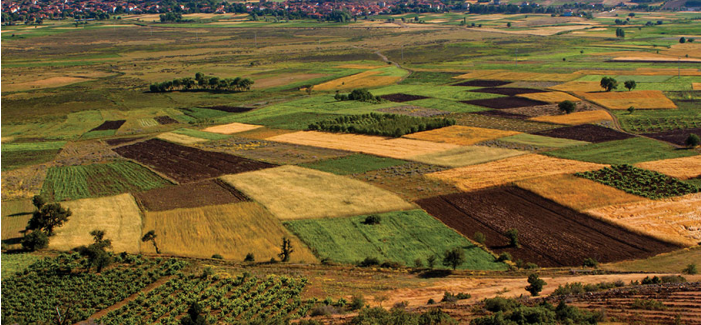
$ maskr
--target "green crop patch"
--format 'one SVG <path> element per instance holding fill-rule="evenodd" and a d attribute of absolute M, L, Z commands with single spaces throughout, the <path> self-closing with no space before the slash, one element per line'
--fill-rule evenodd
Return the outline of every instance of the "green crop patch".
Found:
<path fill-rule="evenodd" d="M 61 149 L 53 149 L 51 150 L 39 150 L 17 151 L 2 151 L 1 159 L 2 171 L 10 170 L 22 167 L 39 164 L 52 161 Z"/>
<path fill-rule="evenodd" d="M 10 143 L 2 145 L 2 151 L 4 155 L 6 151 L 7 152 L 14 151 L 39 151 L 58 150 L 62 148 L 66 143 L 65 141 L 51 141 L 47 142 L 39 142 L 17 143 Z"/>
<path fill-rule="evenodd" d="M 60 201 L 68 199 L 73 200 L 82 198 L 97 197 L 129 192 L 143 191 L 172 184 L 148 169 L 132 162 L 116 162 L 112 163 L 75 166 L 53 167 L 49 169 L 41 194 L 50 201 Z"/>
<path fill-rule="evenodd" d="M 360 154 L 354 155 L 305 164 L 301 164 L 301 166 L 341 175 L 360 174 L 367 172 L 390 167 L 402 165 L 408 163 L 405 161 L 396 159 Z"/>
<path fill-rule="evenodd" d="M 501 138 L 498 141 L 502 141 L 537 147 L 556 148 L 560 148 L 574 146 L 584 145 L 589 144 L 589 142 L 566 139 L 562 138 L 558 138 L 542 136 L 523 133 L 512 136 Z"/>
<path fill-rule="evenodd" d="M 28 267 L 35 262 L 41 258 L 37 256 L 27 253 L 15 254 L 11 254 L 3 253 L 1 255 L 2 267 L 1 276 L 3 281 L 18 272 L 22 272 Z"/>
<path fill-rule="evenodd" d="M 653 199 L 657 199 L 683 195 L 699 192 L 699 188 L 692 184 L 675 179 L 664 174 L 635 167 L 628 165 L 615 165 L 598 170 L 580 173 L 574 175 L 599 182 L 606 185 L 611 186 L 629 193 Z"/>
<path fill-rule="evenodd" d="M 373 257 L 383 261 L 397 262 L 411 266 L 420 258 L 425 264 L 425 259 L 432 255 L 439 257 L 447 250 L 457 247 L 463 248 L 467 261 L 458 268 L 478 270 L 505 270 L 507 265 L 496 261 L 493 256 L 475 245 L 422 210 L 412 210 L 408 211 L 384 213 L 376 215 L 380 220 L 378 224 L 366 224 L 367 215 L 347 218 L 311 219 L 285 222 L 286 226 L 316 252 L 320 258 L 328 258 L 335 262 L 354 263 L 361 261 L 368 257 Z"/>
<path fill-rule="evenodd" d="M 699 154 L 692 150 L 678 149 L 671 145 L 658 141 L 646 138 L 638 137 L 628 139 L 605 142 L 583 146 L 570 147 L 544 153 L 554 157 L 606 164 L 632 164 L 641 162 L 693 156 Z"/>
<path fill-rule="evenodd" d="M 179 129 L 171 132 L 178 134 L 185 135 L 197 138 L 205 139 L 210 140 L 219 140 L 228 138 L 231 136 L 227 135 L 221 134 L 190 129 L 187 129 Z"/>
<path fill-rule="evenodd" d="M 363 134 L 387 136 L 400 137 L 407 134 L 418 132 L 431 130 L 453 125 L 455 124 L 455 120 L 443 118 L 432 118 L 416 117 L 403 115 L 370 113 L 370 114 L 341 116 L 331 120 L 322 121 L 315 123 L 309 125 L 309 130 Z"/>

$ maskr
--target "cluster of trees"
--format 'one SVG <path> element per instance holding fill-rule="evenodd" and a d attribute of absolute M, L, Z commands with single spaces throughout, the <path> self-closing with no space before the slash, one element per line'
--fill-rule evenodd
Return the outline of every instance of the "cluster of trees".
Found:
<path fill-rule="evenodd" d="M 573 306 L 568 306 L 563 300 L 556 306 L 544 301 L 535 306 L 526 306 L 517 300 L 498 297 L 485 299 L 483 309 L 492 314 L 490 315 L 474 319 L 469 323 L 472 325 L 489 325 L 520 324 L 524 325 L 533 324 L 595 324 L 603 319 L 603 315 L 598 313 L 590 313 L 579 309 Z"/>
<path fill-rule="evenodd" d="M 222 78 L 207 76 L 199 72 L 193 78 L 187 77 L 159 83 L 150 84 L 150 91 L 154 93 L 175 91 L 177 90 L 181 91 L 204 90 L 229 91 L 240 92 L 249 90 L 254 83 L 252 79 L 238 77 L 234 78 Z"/>
<path fill-rule="evenodd" d="M 348 94 L 341 94 L 337 91 L 334 97 L 335 100 L 340 101 L 352 100 L 361 101 L 380 101 L 382 100 L 380 96 L 374 96 L 366 89 L 354 89 Z"/>
<path fill-rule="evenodd" d="M 186 20 L 183 20 L 182 15 L 181 13 L 167 12 L 169 13 L 159 15 L 160 21 L 163 22 L 183 22 Z"/>
<path fill-rule="evenodd" d="M 692 43 L 696 40 L 693 38 L 688 38 L 688 39 L 684 37 L 682 37 L 678 40 L 680 41 L 678 42 L 683 44 L 687 42 Z"/>
<path fill-rule="evenodd" d="M 623 28 L 617 28 L 616 31 L 616 37 L 625 38 L 625 32 Z"/>
<path fill-rule="evenodd" d="M 399 137 L 407 134 L 435 129 L 447 126 L 455 125 L 456 121 L 452 119 L 442 118 L 443 119 L 433 118 L 415 117 L 403 115 L 371 113 L 360 115 L 348 115 L 339 117 L 335 119 L 313 123 L 308 126 L 309 130 L 363 134 Z"/>

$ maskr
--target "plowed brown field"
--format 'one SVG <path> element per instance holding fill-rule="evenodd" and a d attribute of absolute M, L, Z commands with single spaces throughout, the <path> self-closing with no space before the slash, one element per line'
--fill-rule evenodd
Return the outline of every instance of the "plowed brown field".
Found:
<path fill-rule="evenodd" d="M 134 194 L 137 201 L 146 211 L 161 211 L 182 208 L 191 208 L 203 206 L 235 203 L 248 200 L 244 195 L 230 186 L 215 180 L 204 181 L 160 188 L 144 192 Z"/>

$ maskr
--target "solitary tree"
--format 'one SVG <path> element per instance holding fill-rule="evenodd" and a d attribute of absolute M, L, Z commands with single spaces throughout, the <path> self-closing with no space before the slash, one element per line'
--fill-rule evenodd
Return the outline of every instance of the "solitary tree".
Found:
<path fill-rule="evenodd" d="M 511 22 L 507 22 L 507 27 L 511 28 L 509 27 L 511 27 Z"/>
<path fill-rule="evenodd" d="M 141 238 L 142 242 L 144 242 L 151 241 L 155 249 L 157 254 L 160 254 L 160 251 L 155 239 L 157 238 L 157 235 L 156 235 L 154 230 L 150 230 Z"/>
<path fill-rule="evenodd" d="M 635 110 L 635 107 L 633 106 L 631 106 L 626 110 L 630 113 L 628 114 L 633 114 Z"/>
<path fill-rule="evenodd" d="M 520 247 L 520 245 L 518 239 L 518 230 L 514 228 L 510 228 L 506 233 L 506 235 L 510 240 L 510 246 L 515 247 Z"/>
<path fill-rule="evenodd" d="M 533 274 L 529 275 L 528 280 L 527 280 L 529 284 L 525 289 L 533 296 L 538 296 L 541 291 L 542 291 L 543 287 L 543 286 L 547 284 L 544 280 L 540 279 L 538 275 L 536 274 Z"/>
<path fill-rule="evenodd" d="M 88 263 L 87 271 L 89 272 L 91 267 L 95 266 L 98 273 L 102 271 L 103 268 L 108 266 L 112 263 L 112 258 L 106 249 L 111 247 L 111 240 L 105 238 L 105 230 L 94 230 L 89 233 L 93 236 L 93 243 L 87 247 L 83 246 L 76 249 L 82 255 L 87 257 Z"/>
<path fill-rule="evenodd" d="M 693 264 L 688 264 L 687 267 L 682 270 L 682 273 L 692 275 L 694 275 L 698 273 L 697 266 L 695 263 L 691 263 Z"/>
<path fill-rule="evenodd" d="M 565 114 L 569 114 L 575 111 L 576 107 L 575 103 L 571 102 L 573 101 L 566 100 L 559 103 L 558 106 L 560 110 L 561 111 L 567 113 Z"/>
<path fill-rule="evenodd" d="M 204 325 L 208 324 L 204 312 L 201 307 L 197 302 L 193 302 L 190 306 L 186 315 L 181 319 L 180 324 L 183 325 Z"/>
<path fill-rule="evenodd" d="M 288 262 L 290 258 L 291 253 L 294 252 L 291 242 L 291 240 L 286 237 L 283 237 L 283 242 L 281 246 L 281 253 L 278 254 L 282 262 Z"/>
<path fill-rule="evenodd" d="M 445 266 L 452 267 L 454 271 L 458 266 L 459 266 L 465 262 L 465 257 L 463 249 L 459 247 L 455 247 L 455 248 L 445 251 L 443 258 L 443 265 Z"/>
<path fill-rule="evenodd" d="M 614 78 L 608 77 L 603 77 L 600 82 L 600 86 L 606 90 L 608 92 L 612 90 L 617 88 L 618 84 L 618 83 Z"/>
<path fill-rule="evenodd" d="M 687 138 L 685 142 L 688 147 L 693 148 L 697 146 L 701 143 L 701 139 L 698 135 L 691 133 Z"/>
<path fill-rule="evenodd" d="M 635 89 L 637 85 L 635 81 L 633 80 L 628 80 L 624 82 L 625 89 L 626 87 L 630 92 L 633 89 Z"/>
<path fill-rule="evenodd" d="M 48 236 L 52 236 L 54 233 L 54 228 L 59 227 L 65 223 L 72 214 L 71 209 L 65 209 L 58 203 L 51 204 L 45 204 L 39 210 L 35 211 L 30 219 L 26 228 L 28 230 L 43 230 Z"/>
<path fill-rule="evenodd" d="M 684 37 L 682 37 L 679 39 L 679 43 L 686 43 L 686 38 Z"/>

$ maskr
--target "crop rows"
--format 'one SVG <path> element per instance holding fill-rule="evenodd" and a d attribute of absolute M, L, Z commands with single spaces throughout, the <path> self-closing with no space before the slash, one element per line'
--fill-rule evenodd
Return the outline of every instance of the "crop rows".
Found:
<path fill-rule="evenodd" d="M 109 307 L 146 287 L 163 276 L 173 275 L 186 264 L 175 259 L 149 259 L 128 255 L 116 257 L 119 264 L 98 274 L 86 271 L 87 260 L 76 254 L 63 254 L 55 258 L 46 258 L 32 265 L 25 271 L 3 280 L 2 301 L 2 322 L 7 324 L 50 323 L 56 319 L 56 307 L 62 312 L 64 318 L 74 323 L 84 320 L 99 310 Z"/>
<path fill-rule="evenodd" d="M 179 324 L 179 318 L 184 315 L 193 302 L 197 302 L 209 316 L 211 322 L 237 323 L 240 319 L 246 321 L 298 318 L 306 315 L 313 302 L 302 302 L 300 294 L 307 281 L 303 279 L 270 276 L 264 280 L 244 274 L 235 278 L 215 276 L 197 276 L 193 274 L 185 275 L 181 274 L 146 294 L 142 293 L 121 308 L 111 312 L 99 320 L 99 323 L 107 325 L 115 324 Z"/>
<path fill-rule="evenodd" d="M 370 113 L 372 114 L 354 115 L 349 115 L 340 117 L 330 120 L 322 121 L 310 124 L 308 129 L 311 130 L 363 134 L 387 136 L 400 137 L 407 134 L 435 129 L 456 124 L 455 120 L 443 118 L 442 119 L 417 117 L 402 115 Z"/>
<path fill-rule="evenodd" d="M 699 191 L 697 187 L 660 173 L 638 168 L 626 164 L 622 165 L 615 165 L 598 170 L 580 173 L 574 175 L 596 181 L 606 185 L 614 187 L 629 193 L 653 199 L 657 199 L 695 193 Z"/>
<path fill-rule="evenodd" d="M 628 118 L 622 120 L 623 127 L 627 130 L 634 133 L 645 133 L 666 131 L 696 128 L 701 128 L 701 118 L 689 117 L 676 117 L 654 118 L 645 117 L 647 118 Z"/>

